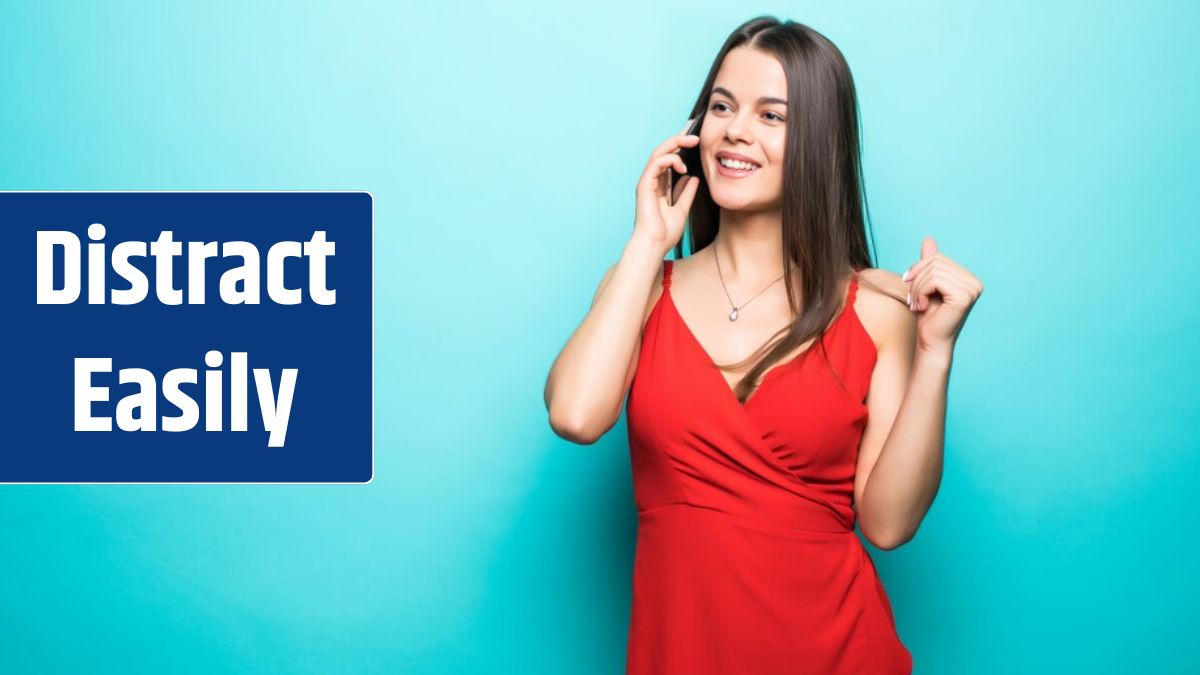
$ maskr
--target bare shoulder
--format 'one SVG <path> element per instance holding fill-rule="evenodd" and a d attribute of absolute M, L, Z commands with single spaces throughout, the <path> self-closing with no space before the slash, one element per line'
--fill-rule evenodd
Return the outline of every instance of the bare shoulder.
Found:
<path fill-rule="evenodd" d="M 906 304 L 910 285 L 903 281 L 901 275 L 886 269 L 876 268 L 864 268 L 859 273 L 859 291 L 856 296 L 855 309 L 864 327 L 873 340 L 878 350 L 897 343 L 903 344 L 909 342 L 915 333 L 916 317 Z"/>

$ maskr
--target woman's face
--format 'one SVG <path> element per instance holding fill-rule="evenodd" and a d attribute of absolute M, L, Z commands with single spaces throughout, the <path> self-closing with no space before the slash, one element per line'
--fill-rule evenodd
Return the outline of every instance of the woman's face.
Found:
<path fill-rule="evenodd" d="M 774 56 L 754 48 L 742 46 L 729 51 L 722 63 L 708 101 L 706 115 L 699 134 L 703 169 L 713 201 L 722 209 L 755 211 L 781 209 L 785 142 L 787 83 L 782 66 Z M 733 166 L 723 166 L 722 161 L 730 152 L 753 165 L 750 169 L 736 161 Z"/>

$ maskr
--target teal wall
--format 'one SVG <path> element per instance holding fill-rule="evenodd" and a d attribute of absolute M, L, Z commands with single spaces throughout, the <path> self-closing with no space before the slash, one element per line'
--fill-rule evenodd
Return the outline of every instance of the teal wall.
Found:
<path fill-rule="evenodd" d="M 618 1 L 585 8 L 550 2 L 273 6 L 236 3 L 5 3 L 0 8 L 0 189 L 368 189 L 375 195 L 375 479 L 370 485 L 0 486 L 0 671 L 50 673 L 617 673 L 623 668 L 635 526 L 624 421 L 594 446 L 571 446 L 550 431 L 541 399 L 546 369 L 584 313 L 603 270 L 617 258 L 632 226 L 634 184 L 652 147 L 679 128 L 721 41 L 736 24 L 761 12 L 809 22 L 847 54 L 861 95 L 867 184 L 880 265 L 900 272 L 918 257 L 925 234 L 987 284 L 959 342 L 951 382 L 944 481 L 917 538 L 894 552 L 872 550 L 920 674 L 1197 672 L 1196 486 L 1200 480 L 1196 277 L 1187 272 L 1200 247 L 1197 4 L 1178 2 L 665 3 Z"/>

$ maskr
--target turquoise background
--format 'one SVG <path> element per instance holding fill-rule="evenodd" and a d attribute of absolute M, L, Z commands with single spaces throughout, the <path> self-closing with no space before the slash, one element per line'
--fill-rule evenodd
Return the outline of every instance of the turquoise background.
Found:
<path fill-rule="evenodd" d="M 1197 673 L 1197 499 L 1197 281 L 1188 269 L 1200 248 L 1197 4 L 1184 2 L 640 3 L 580 7 L 548 2 L 319 5 L 217 3 L 6 3 L 0 7 L 0 189 L 368 189 L 375 197 L 375 479 L 370 485 L 0 486 L 0 671 L 19 673 L 618 673 L 623 669 L 635 527 L 624 420 L 593 446 L 575 446 L 552 435 L 541 398 L 546 373 L 632 229 L 634 185 L 653 146 L 680 128 L 720 42 L 741 21 L 764 12 L 809 23 L 840 45 L 854 71 L 862 108 L 866 178 L 879 265 L 900 272 L 917 258 L 925 234 L 987 285 L 959 341 L 950 385 L 945 472 L 940 494 L 914 541 L 892 552 L 870 549 L 893 601 L 900 633 L 922 673 Z"/>

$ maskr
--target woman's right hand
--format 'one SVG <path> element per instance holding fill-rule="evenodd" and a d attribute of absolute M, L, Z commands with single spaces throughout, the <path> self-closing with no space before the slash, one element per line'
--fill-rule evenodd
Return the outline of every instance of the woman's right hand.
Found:
<path fill-rule="evenodd" d="M 686 220 L 699 185 L 699 177 L 686 175 L 686 167 L 681 157 L 677 154 L 678 149 L 695 146 L 700 142 L 697 135 L 685 135 L 693 120 L 689 120 L 681 133 L 671 137 L 655 149 L 637 185 L 636 194 L 636 213 L 633 237 L 640 237 L 663 249 L 664 255 L 674 247 L 681 238 Z M 668 167 L 684 176 L 676 185 L 673 205 L 668 204 L 667 193 L 669 188 Z"/>

